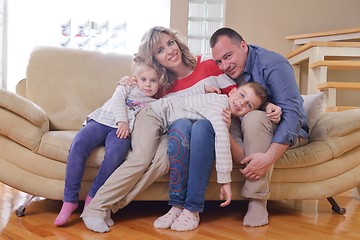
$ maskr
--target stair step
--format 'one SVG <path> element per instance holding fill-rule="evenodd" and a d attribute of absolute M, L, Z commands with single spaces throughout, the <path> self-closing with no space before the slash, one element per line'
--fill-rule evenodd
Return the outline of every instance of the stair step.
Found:
<path fill-rule="evenodd" d="M 327 108 L 326 106 L 326 111 L 329 112 L 336 112 L 348 110 L 356 108 L 360 108 L 360 106 L 336 106 L 336 90 L 341 89 L 356 90 L 360 90 L 360 83 L 354 82 L 326 82 L 324 83 L 318 84 L 318 89 L 321 91 L 326 92 L 327 99 L 326 101 Z"/>
<path fill-rule="evenodd" d="M 332 42 L 316 41 L 312 41 L 310 42 L 309 42 L 296 49 L 287 55 L 286 57 L 289 59 L 292 57 L 297 55 L 313 47 L 352 47 L 356 47 L 360 48 L 360 42 Z"/>
<path fill-rule="evenodd" d="M 360 88 L 360 83 L 346 82 L 328 82 L 324 83 L 318 84 L 318 89 L 322 91 L 323 91 L 330 88 L 343 89 L 350 89 L 359 90 Z"/>
<path fill-rule="evenodd" d="M 310 68 L 315 68 L 323 66 L 328 67 L 328 69 L 337 70 L 360 70 L 360 61 L 345 61 L 341 60 L 337 61 L 333 60 L 325 60 L 321 61 L 318 61 L 312 64 L 310 64 Z"/>
<path fill-rule="evenodd" d="M 316 37 L 329 36 L 343 34 L 355 33 L 360 32 L 360 27 L 355 27 L 357 28 L 351 28 L 335 30 L 319 32 L 310 33 L 291 35 L 286 37 L 287 40 L 292 40 L 306 38 Z"/>
<path fill-rule="evenodd" d="M 311 41 L 331 41 L 329 42 L 338 41 L 359 41 L 360 39 L 360 27 L 355 27 L 357 28 L 351 28 L 328 31 L 300 34 L 288 36 L 286 38 L 287 40 L 291 40 L 294 42 L 294 46 L 305 44 Z"/>
<path fill-rule="evenodd" d="M 360 107 L 346 106 L 337 106 L 333 107 L 327 107 L 326 110 L 328 112 L 336 112 L 349 110 L 354 109 L 360 108 Z"/>

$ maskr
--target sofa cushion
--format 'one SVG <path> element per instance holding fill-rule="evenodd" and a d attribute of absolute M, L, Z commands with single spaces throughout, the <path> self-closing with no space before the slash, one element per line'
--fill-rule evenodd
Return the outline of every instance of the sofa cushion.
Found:
<path fill-rule="evenodd" d="M 274 168 L 297 168 L 307 166 L 316 165 L 327 161 L 333 157 L 333 151 L 329 145 L 322 141 L 315 141 L 300 147 L 288 149 L 281 157 L 278 161 L 275 162 Z"/>
<path fill-rule="evenodd" d="M 77 132 L 78 131 L 49 131 L 43 135 L 39 148 L 37 153 L 45 157 L 57 160 L 66 163 L 70 146 Z M 95 148 L 90 155 L 87 161 L 86 166 L 99 168 L 104 156 L 105 151 L 103 146 Z"/>
<path fill-rule="evenodd" d="M 360 109 L 352 109 L 347 111 L 335 112 L 325 112 L 321 114 L 321 117 L 316 124 L 310 136 L 310 141 L 319 141 L 324 140 L 331 137 L 337 137 L 346 135 L 350 133 L 359 129 L 360 127 L 360 121 L 357 119 L 360 113 Z"/>
<path fill-rule="evenodd" d="M 309 130 L 310 134 L 313 128 L 313 127 L 318 120 L 320 116 L 321 112 L 323 112 L 324 108 L 324 94 L 325 93 L 321 92 L 319 93 L 307 95 L 302 95 L 304 101 L 303 105 L 307 116 L 307 121 L 309 128 Z"/>
<path fill-rule="evenodd" d="M 48 47 L 42 46 L 34 49 L 30 56 L 26 77 L 26 98 L 41 107 L 46 113 L 50 120 L 50 130 L 77 130 L 81 128 L 83 122 L 87 115 L 100 106 L 110 98 L 116 87 L 116 83 L 121 77 L 131 74 L 132 56 L 130 54 L 104 53 L 93 51 L 56 47 Z"/>

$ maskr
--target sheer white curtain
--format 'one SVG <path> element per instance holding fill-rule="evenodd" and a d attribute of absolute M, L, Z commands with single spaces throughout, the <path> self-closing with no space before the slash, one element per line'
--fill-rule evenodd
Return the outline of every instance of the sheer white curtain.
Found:
<path fill-rule="evenodd" d="M 101 30 L 108 21 L 109 24 L 107 30 L 111 33 L 114 24 L 126 23 L 126 52 L 133 53 L 136 51 L 142 35 L 151 27 L 155 25 L 161 25 L 167 27 L 170 25 L 170 0 L 155 0 L 149 1 L 137 0 L 52 0 L 7 0 L 7 19 L 8 30 L 6 35 L 7 41 L 7 89 L 11 91 L 15 91 L 15 87 L 18 81 L 24 78 L 26 74 L 26 68 L 29 56 L 35 45 L 62 46 L 77 48 L 79 44 L 87 46 L 81 49 L 94 49 L 93 45 L 89 46 L 94 39 L 85 39 L 90 35 L 92 36 L 93 32 L 89 31 L 85 37 L 79 36 L 79 27 L 88 28 L 85 30 Z M 71 25 L 71 33 L 62 32 L 64 27 L 68 26 L 69 20 Z"/>

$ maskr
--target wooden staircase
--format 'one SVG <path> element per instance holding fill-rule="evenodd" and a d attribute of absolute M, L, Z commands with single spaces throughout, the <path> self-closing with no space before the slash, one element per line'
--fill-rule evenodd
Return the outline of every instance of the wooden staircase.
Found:
<path fill-rule="evenodd" d="M 326 104 L 326 111 L 332 111 L 330 112 L 338 111 L 342 111 L 351 109 L 356 108 L 360 108 L 360 106 L 337 106 L 337 105 L 336 101 L 337 97 L 336 91 L 341 89 L 350 90 L 359 90 L 360 92 L 360 83 L 344 82 L 324 82 L 326 83 L 322 83 L 318 84 L 318 89 L 321 91 L 325 92 Z"/>
<path fill-rule="evenodd" d="M 294 48 L 295 48 L 302 45 L 312 41 L 330 42 L 341 41 L 348 41 L 355 42 L 360 41 L 360 27 L 356 27 L 358 28 L 352 28 L 335 30 L 320 32 L 291 35 L 286 37 L 287 40 L 292 40 L 294 44 Z"/>
<path fill-rule="evenodd" d="M 304 83 L 306 90 L 301 94 L 311 94 L 321 91 L 325 92 L 326 100 L 326 111 L 342 111 L 354 108 L 360 108 L 360 100 L 354 99 L 350 106 L 338 106 L 337 101 L 338 96 L 337 91 L 339 90 L 344 91 L 351 90 L 352 94 L 355 91 L 360 92 L 360 28 L 348 29 L 324 32 L 289 36 L 287 39 L 294 41 L 294 50 L 286 56 L 293 66 L 296 79 L 299 85 Z M 349 81 L 345 81 L 341 79 L 337 82 L 327 80 L 330 69 L 332 71 L 354 71 L 356 76 L 359 75 L 355 80 Z M 302 73 L 307 72 L 307 75 Z"/>
<path fill-rule="evenodd" d="M 347 61 L 339 60 L 341 61 L 329 60 L 323 60 L 311 64 L 309 68 L 325 67 L 327 71 L 327 69 L 338 70 L 360 70 L 360 61 Z"/>

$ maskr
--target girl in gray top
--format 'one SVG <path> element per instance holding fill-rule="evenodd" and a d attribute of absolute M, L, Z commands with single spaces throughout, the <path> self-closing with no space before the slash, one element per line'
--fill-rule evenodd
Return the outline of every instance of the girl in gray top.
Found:
<path fill-rule="evenodd" d="M 137 79 L 137 85 L 131 86 L 117 86 L 113 95 L 104 105 L 88 115 L 85 125 L 76 135 L 70 147 L 66 168 L 66 175 L 64 193 L 64 201 L 60 212 L 54 222 L 55 226 L 60 226 L 66 223 L 72 212 L 76 210 L 78 206 L 79 194 L 81 181 L 87 160 L 92 150 L 101 145 L 105 145 L 105 154 L 98 173 L 88 194 L 85 200 L 85 206 L 88 205 L 98 190 L 112 173 L 118 167 L 122 164 L 130 148 L 130 135 L 135 117 L 139 110 L 149 103 L 156 100 L 153 96 L 158 92 L 161 84 L 159 73 L 150 65 L 148 65 L 134 58 L 135 64 L 135 69 L 134 74 Z"/>

